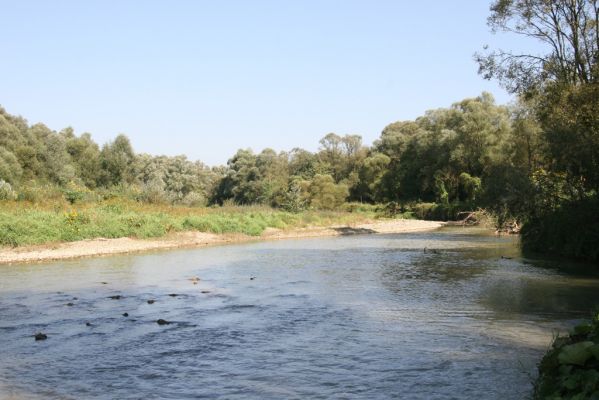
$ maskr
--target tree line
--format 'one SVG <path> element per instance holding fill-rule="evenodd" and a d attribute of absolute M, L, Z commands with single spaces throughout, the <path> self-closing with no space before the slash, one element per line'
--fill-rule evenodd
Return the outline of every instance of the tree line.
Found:
<path fill-rule="evenodd" d="M 11 115 L 0 108 L 0 179 L 10 186 L 14 197 L 26 200 L 21 191 L 31 185 L 49 185 L 61 188 L 78 188 L 100 191 L 128 187 L 138 201 L 190 205 L 209 205 L 230 202 L 243 205 L 261 204 L 295 210 L 308 208 L 335 209 L 345 202 L 379 203 L 432 202 L 448 206 L 476 207 L 489 206 L 513 196 L 508 185 L 514 175 L 526 175 L 538 169 L 538 125 L 519 108 L 497 105 L 490 94 L 484 93 L 479 97 L 463 100 L 447 108 L 432 110 L 413 121 L 394 122 L 384 128 L 380 137 L 372 146 L 364 145 L 359 135 L 338 135 L 330 132 L 320 140 L 319 151 L 313 152 L 298 148 L 281 152 L 266 148 L 257 154 L 249 149 L 239 149 L 229 160 L 227 165 L 210 168 L 198 161 L 192 162 L 184 156 L 169 157 L 135 153 L 129 139 L 122 134 L 101 147 L 86 133 L 77 136 L 70 127 L 56 133 L 42 124 L 29 125 L 23 118 Z"/>

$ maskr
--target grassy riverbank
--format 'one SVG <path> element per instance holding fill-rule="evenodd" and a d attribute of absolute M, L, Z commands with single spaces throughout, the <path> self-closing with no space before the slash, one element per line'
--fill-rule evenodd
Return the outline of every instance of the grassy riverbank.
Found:
<path fill-rule="evenodd" d="M 305 211 L 298 213 L 292 213 L 260 206 L 202 207 L 169 206 L 145 204 L 121 199 L 114 199 L 102 202 L 72 205 L 58 203 L 52 204 L 40 204 L 7 201 L 0 203 L 0 246 L 11 247 L 59 242 L 69 242 L 87 239 L 128 237 L 144 239 L 161 237 L 173 232 L 194 231 L 220 234 L 227 233 L 239 233 L 251 236 L 257 236 L 263 233 L 266 228 L 289 229 L 310 226 L 323 226 L 362 223 L 374 218 L 374 213 L 363 209 L 350 212 L 320 211 Z"/>

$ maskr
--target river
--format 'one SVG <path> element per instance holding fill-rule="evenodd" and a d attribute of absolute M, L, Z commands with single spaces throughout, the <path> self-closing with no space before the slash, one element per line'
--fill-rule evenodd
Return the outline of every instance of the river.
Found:
<path fill-rule="evenodd" d="M 0 399 L 179 399 L 212 398 L 235 399 L 521 399 L 530 394 L 537 363 L 557 332 L 569 328 L 599 303 L 599 277 L 547 261 L 535 261 L 521 257 L 516 237 L 495 237 L 480 229 L 446 228 L 431 232 L 389 235 L 367 235 L 266 242 L 36 264 L 0 266 Z M 45 332 L 47 340 L 34 341 L 35 332 Z M 171 323 L 159 326 L 158 318 Z"/>

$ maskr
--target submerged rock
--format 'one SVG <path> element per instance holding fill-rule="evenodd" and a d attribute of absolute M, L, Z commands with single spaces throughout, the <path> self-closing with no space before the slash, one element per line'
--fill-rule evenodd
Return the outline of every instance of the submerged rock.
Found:
<path fill-rule="evenodd" d="M 126 312 L 122 314 L 123 317 L 127 317 L 130 315 Z"/>
<path fill-rule="evenodd" d="M 170 322 L 163 319 L 159 319 L 155 322 L 159 325 L 166 325 L 170 324 Z"/>
<path fill-rule="evenodd" d="M 179 294 L 173 293 L 167 295 L 171 297 L 175 297 L 179 296 Z"/>
<path fill-rule="evenodd" d="M 156 301 L 155 300 L 151 299 L 149 300 L 147 300 L 147 304 L 152 304 Z"/>
<path fill-rule="evenodd" d="M 124 296 L 118 295 L 112 295 L 114 296 L 109 296 L 110 299 L 117 300 L 121 299 Z"/>
<path fill-rule="evenodd" d="M 39 332 L 35 334 L 34 337 L 36 341 L 45 340 L 47 339 L 47 335 L 41 332 Z"/>

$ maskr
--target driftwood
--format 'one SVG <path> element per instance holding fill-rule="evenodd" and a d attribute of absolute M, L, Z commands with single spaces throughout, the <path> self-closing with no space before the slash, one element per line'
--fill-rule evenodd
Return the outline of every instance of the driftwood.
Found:
<path fill-rule="evenodd" d="M 521 229 L 521 227 L 516 219 L 511 222 L 505 223 L 502 227 L 498 228 L 495 233 L 497 235 L 501 235 L 502 233 L 511 234 L 519 234 Z"/>
<path fill-rule="evenodd" d="M 468 225 L 470 226 L 474 225 L 478 225 L 480 221 L 479 220 L 477 215 L 478 211 L 466 211 L 464 212 L 460 212 L 457 214 L 458 220 L 454 221 L 448 221 L 447 225 L 453 225 L 464 226 Z"/>

